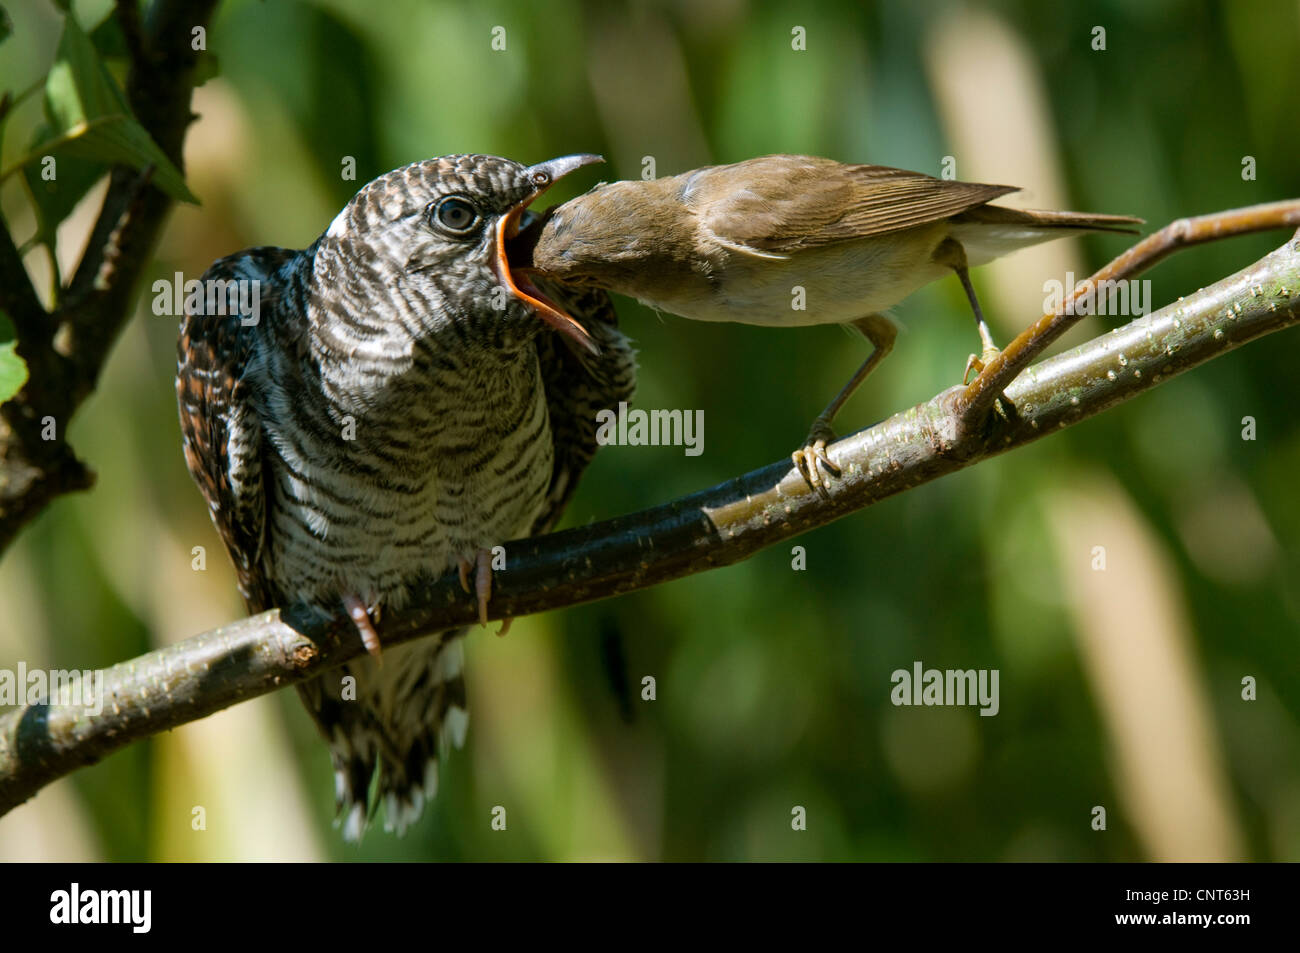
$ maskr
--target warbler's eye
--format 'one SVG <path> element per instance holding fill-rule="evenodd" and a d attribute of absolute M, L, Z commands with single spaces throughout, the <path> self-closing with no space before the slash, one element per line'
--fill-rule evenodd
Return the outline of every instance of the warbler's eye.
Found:
<path fill-rule="evenodd" d="M 448 231 L 462 234 L 472 229 L 479 219 L 478 209 L 470 202 L 459 196 L 447 196 L 440 200 L 433 206 L 431 218 L 435 224 Z"/>

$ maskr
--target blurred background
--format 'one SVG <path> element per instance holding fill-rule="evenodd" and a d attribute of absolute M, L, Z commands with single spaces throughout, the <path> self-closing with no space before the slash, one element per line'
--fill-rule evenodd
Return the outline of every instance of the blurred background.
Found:
<path fill-rule="evenodd" d="M 0 859 L 1255 860 L 1300 860 L 1300 430 L 1294 381 L 1300 341 L 1292 332 L 1249 346 L 1085 424 L 802 536 L 807 568 L 795 571 L 789 544 L 735 566 L 606 602 L 519 620 L 505 640 L 476 629 L 466 640 L 471 716 L 467 746 L 444 761 L 440 796 L 404 840 L 373 827 L 357 849 L 332 830 L 333 785 L 327 753 L 292 691 L 261 698 L 129 748 L 52 786 L 0 821 Z M 610 164 L 573 175 L 547 196 L 557 203 L 603 179 L 640 177 L 647 156 L 661 175 L 772 152 L 800 152 L 941 174 L 947 157 L 958 178 L 1024 186 L 1005 203 L 1143 216 L 1152 229 L 1177 217 L 1300 195 L 1300 3 L 1276 2 L 913 3 L 657 0 L 632 3 L 229 0 L 207 34 L 219 73 L 197 91 L 185 153 L 188 183 L 204 204 L 175 209 L 148 278 L 197 277 L 212 259 L 254 244 L 308 245 L 364 181 L 419 158 L 475 150 L 532 162 L 575 151 L 602 152 Z M 94 492 L 61 500 L 29 528 L 0 565 L 0 666 L 83 668 L 120 662 L 242 615 L 231 570 L 181 458 L 173 388 L 176 320 L 152 315 L 147 285 L 96 394 L 71 425 L 70 442 L 100 475 Z M 565 520 L 568 526 L 648 507 L 786 456 L 867 348 L 837 327 L 788 330 L 691 323 L 619 300 L 620 318 L 640 350 L 639 407 L 704 409 L 705 453 L 687 458 L 680 447 L 608 447 L 596 458 Z M 920 402 L 958 381 L 977 336 L 957 280 L 926 287 L 893 312 L 906 328 L 890 358 L 837 419 L 843 434 Z M 1057 242 L 978 270 L 974 282 L 1002 342 L 1040 315 L 1047 281 L 1081 278 L 1127 247 L 1123 235 Z M 1000 670 L 1001 709 L 893 707 L 890 674 L 925 667 Z M 1238 270 L 1286 240 L 1272 233 L 1185 251 L 1149 274 L 1157 307 Z M 61 23 L 53 3 L 7 4 L 16 34 L 0 48 L 0 86 L 22 89 L 45 75 Z M 60 259 L 76 261 L 103 191 L 97 188 L 60 231 Z M 36 226 L 16 180 L 0 196 L 19 241 Z M 4 156 L 28 141 L 39 107 L 11 117 Z M 109 3 L 76 3 L 87 30 L 108 14 Z M 1091 318 L 1064 343 L 1077 343 L 1120 319 Z M 209 550 L 207 572 L 191 571 L 192 547 Z M 49 268 L 37 252 L 27 262 L 43 288 Z M 489 826 L 496 805 L 508 809 L 507 831 Z M 191 830 L 193 806 L 206 808 L 207 830 Z M 807 809 L 807 830 L 791 830 L 794 807 Z M 656 700 L 641 700 L 643 677 L 656 678 Z M 1106 808 L 1106 831 L 1092 830 L 1094 806 Z M 1242 700 L 1244 677 L 1257 680 L 1257 700 Z M 356 159 L 356 181 L 341 178 L 345 156 Z"/>

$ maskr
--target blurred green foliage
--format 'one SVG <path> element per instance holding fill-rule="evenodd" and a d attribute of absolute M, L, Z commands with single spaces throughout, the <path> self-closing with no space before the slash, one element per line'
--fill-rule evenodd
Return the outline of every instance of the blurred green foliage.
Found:
<path fill-rule="evenodd" d="M 1300 497 L 1295 334 L 1282 334 L 1217 361 L 1091 422 L 801 537 L 809 568 L 795 572 L 788 548 L 646 592 L 519 622 L 505 641 L 469 636 L 472 720 L 468 746 L 444 761 L 442 790 L 421 824 L 401 841 L 374 828 L 356 851 L 331 832 L 332 784 L 327 755 L 290 691 L 267 704 L 302 792 L 314 851 L 338 859 L 400 859 L 1119 860 L 1148 858 L 1096 688 L 1083 663 L 1049 510 L 1070 474 L 1103 474 L 1127 495 L 1173 573 L 1201 705 L 1229 787 L 1224 794 L 1246 858 L 1300 860 Z M 958 8 L 942 2 L 686 2 L 235 1 L 223 3 L 207 39 L 220 71 L 200 92 L 186 157 L 188 182 L 204 206 L 177 210 L 149 279 L 199 274 L 211 259 L 254 244 L 307 245 L 365 180 L 422 157 L 480 150 L 531 162 L 575 151 L 604 153 L 603 178 L 637 178 L 648 155 L 660 174 L 772 152 L 801 152 L 937 172 L 951 146 L 923 54 L 931 29 Z M 1022 42 L 1041 81 L 1071 208 L 1141 215 L 1155 226 L 1181 216 L 1300 195 L 1300 10 L 1294 2 L 1107 2 L 1067 5 L 1007 0 L 986 5 Z M 99 392 L 72 426 L 71 443 L 102 475 L 95 492 L 56 503 L 0 565 L 4 592 L 26 591 L 35 625 L 0 638 L 0 665 L 19 656 L 69 668 L 110 664 L 191 632 L 165 631 L 152 577 L 188 569 L 192 545 L 208 545 L 217 622 L 238 612 L 231 576 L 181 459 L 172 388 L 175 321 L 153 316 L 147 294 Z M 569 525 L 635 510 L 718 482 L 787 454 L 866 349 L 834 328 L 784 331 L 690 323 L 620 300 L 620 313 L 641 354 L 639 406 L 705 410 L 705 454 L 693 458 L 672 447 L 607 447 L 594 462 L 566 519 Z M 200 836 L 174 810 L 167 786 L 194 766 L 150 741 L 63 781 L 94 840 L 86 853 L 116 860 L 221 855 L 218 847 L 176 847 L 183 836 L 216 838 L 266 807 L 254 801 Z M 960 288 L 948 281 L 921 291 L 895 312 L 907 327 L 895 353 L 839 418 L 844 433 L 909 406 L 954 383 L 975 340 Z M 973 709 L 893 708 L 889 674 L 918 660 L 931 667 L 1000 669 L 1001 714 L 981 719 Z M 1149 275 L 1159 305 L 1233 272 L 1281 242 L 1267 234 L 1183 252 Z M 13 9 L 16 35 L 0 48 L 0 87 L 23 88 L 43 77 L 60 36 L 56 9 Z M 1272 547 L 1231 568 L 1214 556 L 1252 544 L 1234 518 L 1204 520 L 1228 487 L 1263 524 Z M 1088 266 L 1098 266 L 1124 246 L 1112 237 L 1087 240 Z M 595 182 L 577 174 L 547 196 L 558 202 Z M 76 4 L 87 29 L 106 14 L 105 3 Z M 286 856 L 274 832 L 250 856 Z M 1244 675 L 1259 678 L 1260 701 L 1240 701 Z M 489 828 L 492 806 L 509 808 L 508 832 Z M 1090 830 L 1092 806 L 1108 807 L 1109 830 Z M 806 27 L 807 51 L 791 51 L 792 26 Z M 807 831 L 791 830 L 792 806 L 807 808 Z M 1107 27 L 1107 50 L 1090 48 L 1094 25 Z M 1255 441 L 1240 439 L 1243 416 L 1258 421 Z M 10 127 L 4 158 L 29 137 Z M 1242 179 L 1242 156 L 1256 157 L 1257 177 Z M 643 677 L 656 678 L 656 701 L 642 700 Z M 342 179 L 345 156 L 356 160 L 356 181 Z M 505 50 L 492 49 L 493 28 L 504 27 Z"/>

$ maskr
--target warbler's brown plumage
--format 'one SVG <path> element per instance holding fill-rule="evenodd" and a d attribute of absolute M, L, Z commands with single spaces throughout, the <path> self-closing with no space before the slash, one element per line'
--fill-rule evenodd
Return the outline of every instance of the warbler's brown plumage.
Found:
<path fill-rule="evenodd" d="M 924 284 L 952 272 L 935 254 L 950 237 L 962 243 L 969 265 L 983 264 L 1005 252 L 1070 233 L 1093 230 L 1125 230 L 1141 220 L 1120 216 L 1008 209 L 987 204 L 1017 188 L 947 180 L 890 167 L 847 164 L 812 156 L 772 155 L 649 181 L 633 180 L 604 184 L 551 210 L 532 237 L 531 265 L 542 273 L 627 294 L 655 307 L 690 319 L 786 326 L 844 322 L 887 309 Z M 791 308 L 791 287 L 807 289 L 807 308 Z"/>
<path fill-rule="evenodd" d="M 814 487 L 824 486 L 812 457 L 833 473 L 837 470 L 824 449 L 834 438 L 830 420 L 852 391 L 890 349 L 896 332 L 882 313 L 925 284 L 956 271 L 972 299 L 986 358 L 995 350 L 966 275 L 967 267 L 982 264 L 1010 251 L 1077 231 L 1127 231 L 1141 220 L 1122 216 L 1010 209 L 987 204 L 1015 187 L 953 181 L 884 166 L 852 165 L 812 156 L 772 155 L 649 181 L 620 181 L 602 185 L 554 209 L 519 241 L 518 267 L 626 294 L 655 308 L 695 320 L 726 321 L 781 327 L 836 323 L 853 325 L 873 342 L 874 353 L 813 424 L 806 446 L 794 452 L 793 460 Z"/>

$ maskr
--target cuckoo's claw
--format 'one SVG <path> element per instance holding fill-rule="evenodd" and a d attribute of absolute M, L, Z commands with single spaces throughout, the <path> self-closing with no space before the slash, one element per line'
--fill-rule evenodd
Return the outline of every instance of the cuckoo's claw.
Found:
<path fill-rule="evenodd" d="M 825 493 L 827 488 L 826 478 L 822 475 L 819 465 L 837 477 L 841 472 L 840 468 L 830 459 L 826 449 L 828 443 L 834 442 L 837 438 L 830 425 L 821 418 L 814 422 L 804 446 L 794 451 L 791 456 L 792 462 L 813 490 Z"/>
<path fill-rule="evenodd" d="M 379 637 L 372 622 L 371 614 L 373 610 L 374 619 L 379 620 L 380 612 L 377 606 L 372 610 L 367 607 L 360 597 L 354 594 L 343 595 L 343 604 L 356 629 L 368 653 L 378 661 L 381 661 L 381 647 Z"/>
<path fill-rule="evenodd" d="M 492 552 L 484 547 L 477 551 L 474 563 L 462 558 L 457 566 L 462 589 L 476 596 L 480 624 L 486 627 L 488 620 L 488 603 L 491 597 L 492 587 Z M 503 636 L 507 633 L 513 620 L 507 617 L 496 634 Z M 469 578 L 470 570 L 474 569 L 474 589 L 470 589 Z"/>

